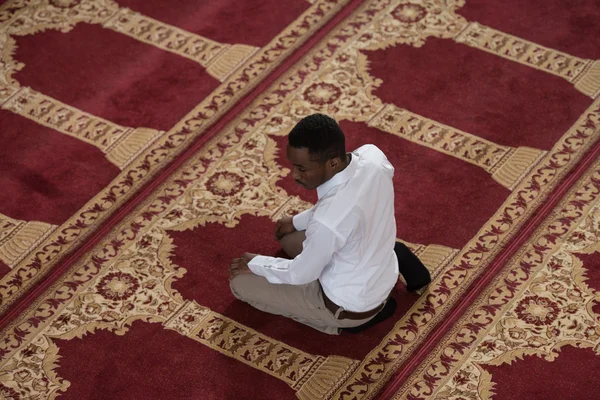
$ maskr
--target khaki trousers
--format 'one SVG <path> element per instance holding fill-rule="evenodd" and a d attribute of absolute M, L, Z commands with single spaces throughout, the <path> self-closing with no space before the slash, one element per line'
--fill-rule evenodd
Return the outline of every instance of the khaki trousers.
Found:
<path fill-rule="evenodd" d="M 323 298 L 323 293 L 319 281 L 315 281 L 305 285 L 294 285 L 272 284 L 263 277 L 252 274 L 239 275 L 230 281 L 231 291 L 235 297 L 264 312 L 287 317 L 325 333 L 335 335 L 340 333 L 340 328 L 356 327 L 365 323 L 373 317 L 361 320 L 338 319 L 338 315 L 344 308 L 340 308 L 335 314 L 326 308 Z M 294 232 L 281 239 L 282 247 L 290 257 L 294 257 L 302 251 L 302 243 L 305 238 L 304 232 Z"/>

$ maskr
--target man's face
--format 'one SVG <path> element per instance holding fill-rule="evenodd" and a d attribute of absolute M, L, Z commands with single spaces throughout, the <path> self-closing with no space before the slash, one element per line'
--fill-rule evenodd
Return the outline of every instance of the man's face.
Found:
<path fill-rule="evenodd" d="M 316 188 L 333 176 L 327 163 L 311 157 L 307 148 L 295 148 L 289 145 L 287 147 L 287 157 L 292 165 L 292 175 L 297 184 L 304 188 L 312 190 Z"/>

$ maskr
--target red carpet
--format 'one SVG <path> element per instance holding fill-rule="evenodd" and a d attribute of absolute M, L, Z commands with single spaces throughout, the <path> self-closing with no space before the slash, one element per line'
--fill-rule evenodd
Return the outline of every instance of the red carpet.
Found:
<path fill-rule="evenodd" d="M 139 398 L 242 399 L 429 399 L 596 398 L 593 378 L 600 369 L 600 228 L 600 50 L 600 8 L 595 0 L 523 4 L 517 0 L 500 5 L 482 1 L 336 1 L 184 2 L 176 7 L 161 1 L 52 0 L 47 3 L 7 1 L 0 6 L 1 63 L 0 86 L 0 163 L 0 310 L 0 393 L 7 398 L 135 399 Z M 408 293 L 399 281 L 393 294 L 399 305 L 394 317 L 358 335 L 328 336 L 281 317 L 266 315 L 234 299 L 229 290 L 226 265 L 243 251 L 274 255 L 280 251 L 273 237 L 273 220 L 308 207 L 317 198 L 294 185 L 285 156 L 286 134 L 298 119 L 313 112 L 324 112 L 339 120 L 350 150 L 369 142 L 381 147 L 395 167 L 397 237 L 410 245 L 431 271 L 435 281 L 421 294 Z"/>
<path fill-rule="evenodd" d="M 238 9 L 229 3 L 199 6 L 194 2 L 170 8 L 160 1 L 129 2 L 93 1 L 85 3 L 57 0 L 46 6 L 9 1 L 3 3 L 0 18 L 3 23 L 3 79 L 0 84 L 2 126 L 1 171 L 0 181 L 6 189 L 0 196 L 0 222 L 6 235 L 14 236 L 0 258 L 0 311 L 4 312 L 72 252 L 88 239 L 161 170 L 194 142 L 213 134 L 211 127 L 262 82 L 263 87 L 276 68 L 342 10 L 347 1 L 327 1 L 313 5 L 297 1 L 277 2 L 277 7 L 265 0 Z M 224 20 L 240 29 L 221 29 Z M 251 24 L 245 17 L 247 12 L 257 13 Z M 214 34 L 218 30 L 230 32 L 224 36 Z"/>

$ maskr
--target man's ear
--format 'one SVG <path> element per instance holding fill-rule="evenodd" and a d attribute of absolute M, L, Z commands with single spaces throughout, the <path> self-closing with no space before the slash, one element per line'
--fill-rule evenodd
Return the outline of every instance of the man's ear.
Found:
<path fill-rule="evenodd" d="M 340 164 L 340 159 L 337 157 L 333 158 L 330 158 L 332 159 L 328 160 L 329 165 L 332 170 L 337 170 Z"/>

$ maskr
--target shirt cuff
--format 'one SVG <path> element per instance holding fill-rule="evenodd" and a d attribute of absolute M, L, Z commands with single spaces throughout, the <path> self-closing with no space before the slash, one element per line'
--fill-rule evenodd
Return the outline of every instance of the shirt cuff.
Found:
<path fill-rule="evenodd" d="M 282 282 L 282 281 L 272 276 L 268 276 L 265 273 L 265 265 L 269 265 L 273 258 L 265 256 L 255 256 L 248 264 L 249 269 L 256 275 L 264 277 L 271 283 L 277 284 Z"/>
<path fill-rule="evenodd" d="M 312 209 L 308 209 L 299 214 L 295 215 L 292 220 L 294 227 L 297 231 L 305 231 L 307 228 L 310 217 L 310 214 Z"/>

